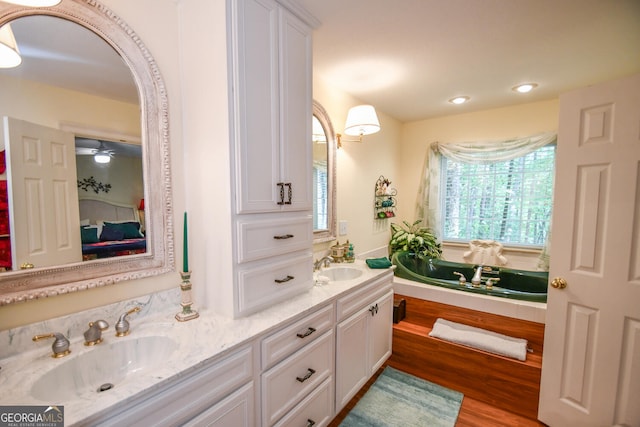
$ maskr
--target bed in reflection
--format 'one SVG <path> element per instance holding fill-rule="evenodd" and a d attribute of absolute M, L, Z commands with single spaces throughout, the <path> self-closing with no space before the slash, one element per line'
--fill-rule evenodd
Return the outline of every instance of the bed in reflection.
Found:
<path fill-rule="evenodd" d="M 136 206 L 95 199 L 83 198 L 79 202 L 81 225 L 82 253 L 84 261 L 90 260 L 142 253 L 146 253 L 146 239 L 140 219 L 139 212 Z"/>

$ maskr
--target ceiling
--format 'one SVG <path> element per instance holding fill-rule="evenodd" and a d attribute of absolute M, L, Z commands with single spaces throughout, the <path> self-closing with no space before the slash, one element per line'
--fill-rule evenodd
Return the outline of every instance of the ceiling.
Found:
<path fill-rule="evenodd" d="M 138 103 L 138 92 L 132 75 L 127 65 L 113 48 L 97 35 L 85 28 L 66 20 L 50 16 L 36 15 L 17 19 L 11 22 L 11 27 L 23 60 L 19 67 L 8 69 L 0 69 L 0 74 L 46 83 L 50 85 L 129 103 Z"/>
<path fill-rule="evenodd" d="M 319 78 L 403 122 L 554 98 L 568 90 L 640 72 L 640 0 L 290 0 L 303 6 L 322 22 L 315 31 L 313 44 L 314 78 Z M 127 67 L 113 49 L 83 28 L 55 18 L 30 17 L 17 20 L 12 25 L 24 62 L 19 68 L 0 72 L 32 79 L 55 79 L 58 86 L 74 88 L 120 100 L 137 103 L 137 91 Z M 510 88 L 522 82 L 536 82 L 540 86 L 529 94 L 517 94 Z M 447 100 L 460 95 L 469 96 L 471 101 L 462 105 L 452 105 Z"/>
<path fill-rule="evenodd" d="M 565 91 L 640 72 L 640 1 L 636 0 L 293 0 L 303 6 L 322 22 L 313 35 L 314 78 L 319 78 L 403 122 L 555 98 Z M 511 88 L 523 82 L 536 82 L 540 86 L 528 94 L 517 94 Z M 462 105 L 449 104 L 448 100 L 456 96 L 469 96 L 471 101 Z"/>

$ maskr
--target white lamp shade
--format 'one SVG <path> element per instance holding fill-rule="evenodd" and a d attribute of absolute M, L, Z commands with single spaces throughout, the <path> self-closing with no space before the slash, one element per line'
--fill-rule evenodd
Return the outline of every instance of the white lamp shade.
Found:
<path fill-rule="evenodd" d="M 351 108 L 348 113 L 344 133 L 351 136 L 367 135 L 375 133 L 380 130 L 380 124 L 377 115 L 373 106 L 369 105 L 360 105 Z"/>
<path fill-rule="evenodd" d="M 13 33 L 9 24 L 8 23 L 0 27 L 0 68 L 12 68 L 18 66 L 22 61 Z"/>
<path fill-rule="evenodd" d="M 54 6 L 60 3 L 62 0 L 1 0 L 7 3 L 30 7 L 47 7 Z"/>

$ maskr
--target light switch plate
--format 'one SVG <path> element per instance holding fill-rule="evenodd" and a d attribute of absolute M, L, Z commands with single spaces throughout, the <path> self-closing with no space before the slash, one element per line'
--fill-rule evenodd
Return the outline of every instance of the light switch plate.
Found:
<path fill-rule="evenodd" d="M 345 220 L 340 220 L 339 223 L 339 235 L 343 236 L 348 234 L 348 222 Z"/>

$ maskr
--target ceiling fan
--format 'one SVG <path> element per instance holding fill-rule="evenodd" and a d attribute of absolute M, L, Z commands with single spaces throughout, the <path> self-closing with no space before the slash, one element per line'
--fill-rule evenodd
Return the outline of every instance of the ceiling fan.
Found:
<path fill-rule="evenodd" d="M 103 141 L 95 140 L 85 140 L 99 143 L 97 148 L 78 146 L 78 143 L 76 146 L 76 155 L 93 155 L 95 163 L 109 163 L 114 155 L 114 150 L 108 149 Z"/>

